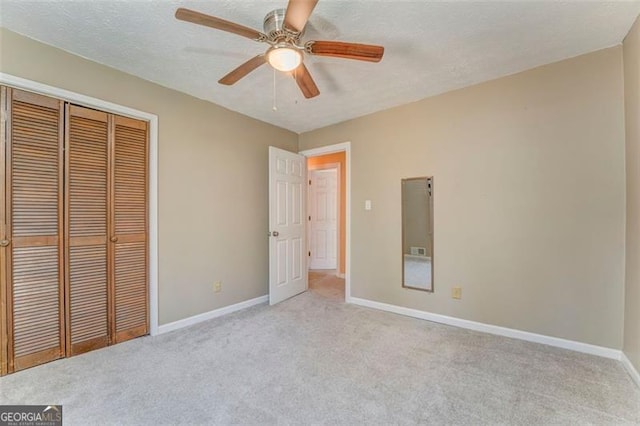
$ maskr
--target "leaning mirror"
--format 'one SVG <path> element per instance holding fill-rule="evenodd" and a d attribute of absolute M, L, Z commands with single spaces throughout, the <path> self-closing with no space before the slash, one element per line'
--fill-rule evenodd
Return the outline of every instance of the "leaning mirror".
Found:
<path fill-rule="evenodd" d="M 433 292 L 433 177 L 428 177 L 402 179 L 401 186 L 402 220 L 402 258 L 403 270 L 402 283 L 403 287 Z"/>

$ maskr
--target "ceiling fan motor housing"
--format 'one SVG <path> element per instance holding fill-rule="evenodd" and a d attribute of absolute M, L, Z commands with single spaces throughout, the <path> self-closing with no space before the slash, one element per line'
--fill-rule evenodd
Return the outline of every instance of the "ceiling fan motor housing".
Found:
<path fill-rule="evenodd" d="M 277 9 L 270 12 L 265 16 L 263 24 L 264 32 L 270 40 L 275 43 L 285 42 L 287 43 L 298 44 L 300 38 L 303 34 L 303 32 L 298 32 L 290 30 L 284 27 L 284 24 L 286 9 Z"/>

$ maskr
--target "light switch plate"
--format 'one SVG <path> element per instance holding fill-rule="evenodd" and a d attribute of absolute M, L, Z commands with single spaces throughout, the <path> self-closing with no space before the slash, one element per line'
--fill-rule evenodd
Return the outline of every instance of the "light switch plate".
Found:
<path fill-rule="evenodd" d="M 452 290 L 452 298 L 457 299 L 461 299 L 462 295 L 462 291 L 461 287 L 453 287 Z"/>
<path fill-rule="evenodd" d="M 370 210 L 372 209 L 371 200 L 365 200 L 365 210 Z"/>

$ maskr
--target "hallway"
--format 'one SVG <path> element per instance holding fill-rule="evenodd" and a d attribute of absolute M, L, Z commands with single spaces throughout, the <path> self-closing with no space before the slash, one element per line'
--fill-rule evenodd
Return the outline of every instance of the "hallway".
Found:
<path fill-rule="evenodd" d="M 345 301 L 345 280 L 336 276 L 336 270 L 309 270 L 309 291 L 315 294 L 328 299 L 342 303 Z"/>

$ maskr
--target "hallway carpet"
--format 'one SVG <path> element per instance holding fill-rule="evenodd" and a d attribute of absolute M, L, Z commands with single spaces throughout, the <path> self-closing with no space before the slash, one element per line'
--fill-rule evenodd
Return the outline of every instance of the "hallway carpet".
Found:
<path fill-rule="evenodd" d="M 311 292 L 337 302 L 344 302 L 345 298 L 345 280 L 336 276 L 336 270 L 309 270 L 308 280 L 309 288 Z"/>
<path fill-rule="evenodd" d="M 551 347 L 461 329 L 341 303 L 308 292 L 272 307 L 262 305 L 156 337 L 146 337 L 45 365 L 0 378 L 0 404 L 63 404 L 64 425 L 111 424 L 149 425 L 168 424 L 529 424 L 640 424 L 640 393 L 619 362 Z"/>

